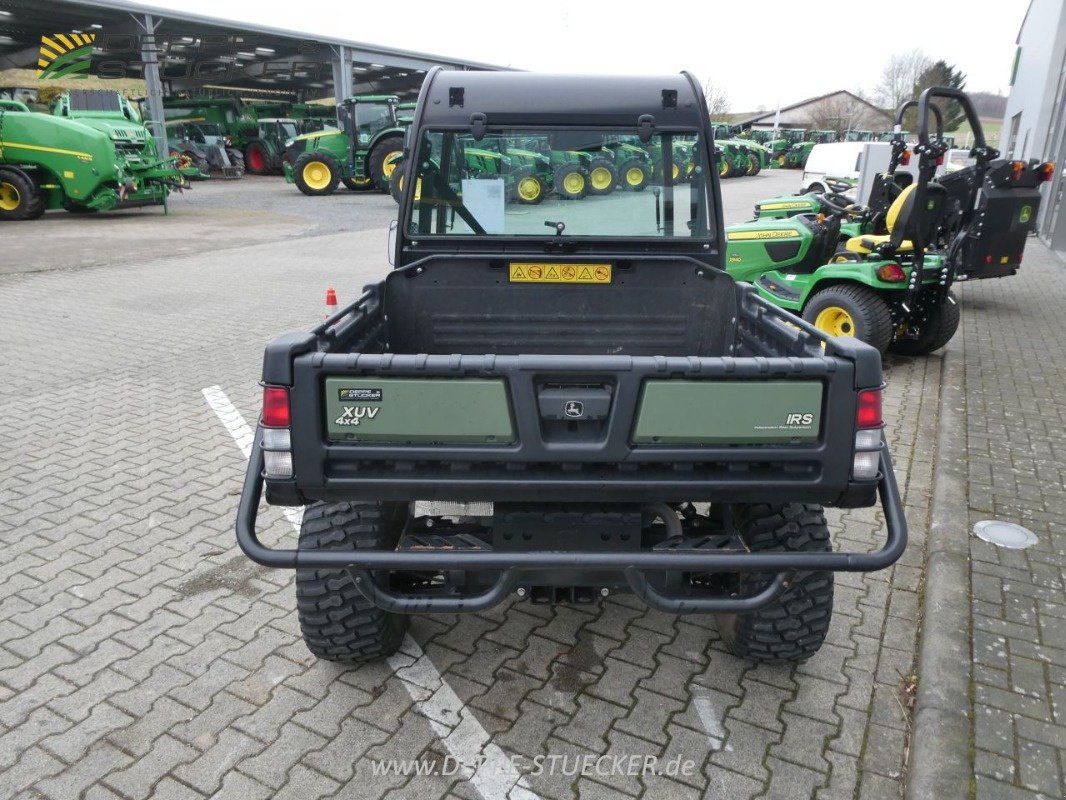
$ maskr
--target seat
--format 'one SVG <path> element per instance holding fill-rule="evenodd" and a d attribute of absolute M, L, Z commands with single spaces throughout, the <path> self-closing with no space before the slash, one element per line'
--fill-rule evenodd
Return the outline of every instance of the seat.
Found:
<path fill-rule="evenodd" d="M 890 242 L 897 225 L 901 225 L 901 216 L 904 226 L 908 221 L 913 212 L 913 200 L 916 184 L 912 183 L 904 188 L 892 203 L 886 214 L 885 223 L 889 233 L 882 235 L 876 235 L 870 234 L 849 238 L 845 245 L 846 251 L 864 254 L 871 253 L 880 246 Z M 895 248 L 895 252 L 913 252 L 914 246 L 912 240 L 901 240 Z"/>

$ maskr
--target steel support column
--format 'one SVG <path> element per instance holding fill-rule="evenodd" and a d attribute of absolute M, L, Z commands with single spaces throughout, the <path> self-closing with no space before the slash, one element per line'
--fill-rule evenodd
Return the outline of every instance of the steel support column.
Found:
<path fill-rule="evenodd" d="M 333 77 L 335 101 L 339 107 L 343 100 L 354 95 L 353 72 L 353 60 L 351 48 L 343 45 L 332 46 L 333 54 Z"/>
<path fill-rule="evenodd" d="M 150 120 L 144 120 L 151 130 L 156 141 L 157 149 L 161 157 L 168 155 L 168 145 L 162 99 L 163 91 L 157 55 L 158 50 L 155 40 L 155 31 L 160 21 L 154 20 L 151 14 L 143 14 L 143 20 L 137 20 L 144 30 L 142 39 L 141 54 Z"/>

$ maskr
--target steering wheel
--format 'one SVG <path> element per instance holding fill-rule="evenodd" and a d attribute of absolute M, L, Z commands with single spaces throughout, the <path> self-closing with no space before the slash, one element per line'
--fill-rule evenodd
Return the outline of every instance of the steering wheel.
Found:
<path fill-rule="evenodd" d="M 829 192 L 820 196 L 821 203 L 832 213 L 843 217 L 844 215 L 859 216 L 869 212 L 869 208 L 855 204 L 853 199 L 838 192 Z"/>
<path fill-rule="evenodd" d="M 848 183 L 828 178 L 824 181 L 833 194 L 841 195 L 856 187 Z"/>

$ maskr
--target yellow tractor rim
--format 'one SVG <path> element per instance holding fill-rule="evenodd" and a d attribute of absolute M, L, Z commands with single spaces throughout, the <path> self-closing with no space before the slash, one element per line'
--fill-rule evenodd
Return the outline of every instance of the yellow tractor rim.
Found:
<path fill-rule="evenodd" d="M 777 164 L 778 162 L 779 166 L 784 166 L 786 160 L 784 155 L 779 155 L 777 159 Z"/>
<path fill-rule="evenodd" d="M 541 193 L 541 189 L 540 182 L 534 177 L 528 176 L 521 179 L 518 184 L 517 191 L 520 198 L 525 201 L 532 201 L 537 199 Z"/>
<path fill-rule="evenodd" d="M 719 173 L 720 177 L 724 177 L 728 172 L 729 166 L 726 160 L 722 158 L 719 164 Z"/>
<path fill-rule="evenodd" d="M 836 306 L 828 306 L 817 315 L 814 323 L 817 328 L 833 336 L 855 336 L 855 322 L 851 314 L 843 308 Z"/>
<path fill-rule="evenodd" d="M 310 188 L 318 190 L 326 188 L 329 185 L 331 177 L 331 170 L 325 163 L 312 161 L 306 164 L 303 170 L 303 178 L 305 182 Z"/>
<path fill-rule="evenodd" d="M 625 176 L 627 184 L 631 186 L 639 186 L 644 179 L 644 172 L 640 167 L 634 166 L 628 169 Z"/>
<path fill-rule="evenodd" d="M 590 181 L 593 188 L 600 191 L 610 188 L 612 181 L 611 171 L 606 168 L 601 166 L 593 169 L 590 174 Z"/>
<path fill-rule="evenodd" d="M 563 180 L 563 187 L 566 192 L 573 195 L 580 194 L 585 185 L 585 178 L 577 171 L 567 173 Z"/>
<path fill-rule="evenodd" d="M 6 182 L 0 182 L 0 210 L 9 212 L 15 210 L 19 207 L 21 200 L 20 194 L 17 189 L 13 184 Z"/>
<path fill-rule="evenodd" d="M 675 162 L 672 166 L 672 176 L 675 180 L 679 177 L 680 173 L 680 169 Z"/>
<path fill-rule="evenodd" d="M 390 177 L 397 165 L 396 161 L 390 160 L 399 155 L 403 152 L 398 150 L 399 151 L 392 151 L 386 155 L 383 165 L 383 174 L 386 178 Z"/>
<path fill-rule="evenodd" d="M 416 184 L 414 198 L 418 202 L 421 198 L 422 179 L 420 177 L 416 180 Z"/>

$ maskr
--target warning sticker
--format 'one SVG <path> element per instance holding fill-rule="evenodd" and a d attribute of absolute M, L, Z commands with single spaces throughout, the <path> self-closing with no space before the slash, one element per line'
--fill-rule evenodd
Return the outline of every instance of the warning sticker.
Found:
<path fill-rule="evenodd" d="M 509 282 L 596 284 L 610 284 L 612 280 L 612 264 L 564 264 L 513 262 L 509 266 Z"/>

